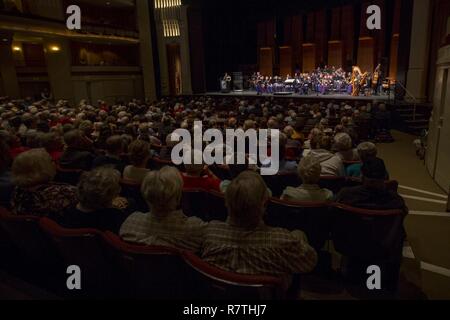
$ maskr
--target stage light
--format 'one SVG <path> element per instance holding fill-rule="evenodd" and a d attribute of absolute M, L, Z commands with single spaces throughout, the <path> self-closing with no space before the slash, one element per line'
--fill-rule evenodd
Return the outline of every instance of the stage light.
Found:
<path fill-rule="evenodd" d="M 13 46 L 12 50 L 15 52 L 18 52 L 22 51 L 21 47 L 19 46 Z"/>
<path fill-rule="evenodd" d="M 54 52 L 58 52 L 62 49 L 58 46 L 54 45 L 50 47 L 50 51 Z"/>

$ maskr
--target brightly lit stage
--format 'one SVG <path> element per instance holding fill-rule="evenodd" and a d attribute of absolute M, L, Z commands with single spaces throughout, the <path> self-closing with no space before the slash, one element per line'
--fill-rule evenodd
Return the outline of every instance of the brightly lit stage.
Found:
<path fill-rule="evenodd" d="M 250 98 L 279 98 L 300 100 L 304 100 L 305 103 L 309 102 L 320 101 L 362 101 L 367 102 L 374 101 L 387 103 L 389 102 L 393 102 L 394 99 L 394 95 L 363 96 L 363 95 L 356 97 L 344 93 L 340 94 L 307 94 L 309 95 L 291 93 L 273 94 L 267 94 L 257 95 L 256 91 L 231 91 L 230 93 L 216 92 L 208 92 L 202 95 L 217 97 L 227 97 Z"/>

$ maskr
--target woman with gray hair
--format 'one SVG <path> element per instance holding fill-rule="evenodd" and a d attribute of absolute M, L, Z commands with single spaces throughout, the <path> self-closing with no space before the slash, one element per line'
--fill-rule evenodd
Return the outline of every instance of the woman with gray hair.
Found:
<path fill-rule="evenodd" d="M 57 184 L 52 182 L 56 174 L 55 166 L 49 154 L 43 149 L 34 149 L 23 153 L 16 157 L 12 166 L 12 180 L 16 187 L 13 198 L 12 204 L 14 213 L 20 215 L 29 215 L 58 217 L 64 209 L 77 204 L 77 197 L 75 187 L 63 184 Z"/>
<path fill-rule="evenodd" d="M 64 211 L 63 217 L 60 223 L 68 228 L 91 228 L 118 233 L 121 225 L 126 218 L 125 213 L 114 207 L 114 201 L 119 196 L 120 190 L 120 174 L 117 170 L 103 167 L 83 174 L 77 188 L 77 192 L 79 203 L 75 206 Z"/>
<path fill-rule="evenodd" d="M 371 142 L 364 142 L 360 144 L 359 144 L 357 148 L 357 151 L 361 160 L 361 163 L 351 164 L 353 165 L 348 166 L 346 170 L 347 176 L 359 178 L 362 177 L 361 170 L 363 163 L 369 160 L 369 159 L 376 158 L 377 156 L 377 148 L 375 144 Z"/>
<path fill-rule="evenodd" d="M 179 171 L 175 168 L 166 166 L 159 171 L 151 171 L 145 178 L 142 184 L 141 192 L 150 209 L 150 213 L 145 213 L 137 212 L 133 214 L 125 221 L 120 230 L 120 235 L 125 241 L 139 243 L 149 245 L 159 245 L 179 248 L 197 252 L 200 250 L 203 241 L 204 233 L 207 224 L 198 218 L 194 217 L 189 218 L 179 209 L 181 201 L 183 186 L 183 180 Z"/>
<path fill-rule="evenodd" d="M 356 149 L 353 148 L 353 144 L 352 139 L 349 134 L 345 133 L 339 133 L 335 135 L 334 140 L 334 144 L 333 148 L 337 151 L 336 154 L 337 155 L 344 161 L 359 161 L 360 157 Z"/>
<path fill-rule="evenodd" d="M 329 201 L 333 200 L 333 193 L 329 190 L 320 188 L 319 183 L 321 172 L 321 167 L 319 159 L 317 159 L 312 155 L 308 155 L 301 160 L 298 169 L 298 173 L 302 183 L 299 187 L 287 187 L 281 197 L 282 200 L 299 201 Z"/>

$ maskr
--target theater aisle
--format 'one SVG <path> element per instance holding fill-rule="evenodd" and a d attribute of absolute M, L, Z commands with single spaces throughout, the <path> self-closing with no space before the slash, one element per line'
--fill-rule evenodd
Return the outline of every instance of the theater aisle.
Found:
<path fill-rule="evenodd" d="M 413 143 L 417 137 L 397 131 L 393 131 L 392 134 L 395 139 L 395 143 L 385 144 L 378 144 L 379 155 L 385 162 L 390 174 L 391 179 L 397 180 L 400 185 L 399 192 L 405 199 L 410 210 L 419 211 L 428 211 L 443 212 L 446 210 L 447 194 L 433 181 L 426 168 L 424 162 L 417 157 L 415 153 L 415 147 Z"/>

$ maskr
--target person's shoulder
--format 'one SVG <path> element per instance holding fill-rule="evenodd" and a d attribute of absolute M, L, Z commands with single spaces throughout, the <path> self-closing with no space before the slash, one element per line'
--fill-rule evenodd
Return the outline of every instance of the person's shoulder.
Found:
<path fill-rule="evenodd" d="M 149 214 L 147 213 L 143 213 L 138 211 L 129 215 L 127 219 L 126 218 L 125 223 L 133 223 L 145 221 L 149 216 Z"/>
<path fill-rule="evenodd" d="M 305 241 L 306 237 L 303 231 L 299 230 L 290 231 L 290 230 L 278 227 L 275 227 L 264 225 L 260 227 L 259 226 L 258 231 L 266 233 L 266 235 L 277 242 L 283 243 L 284 242 L 292 242 Z"/>

